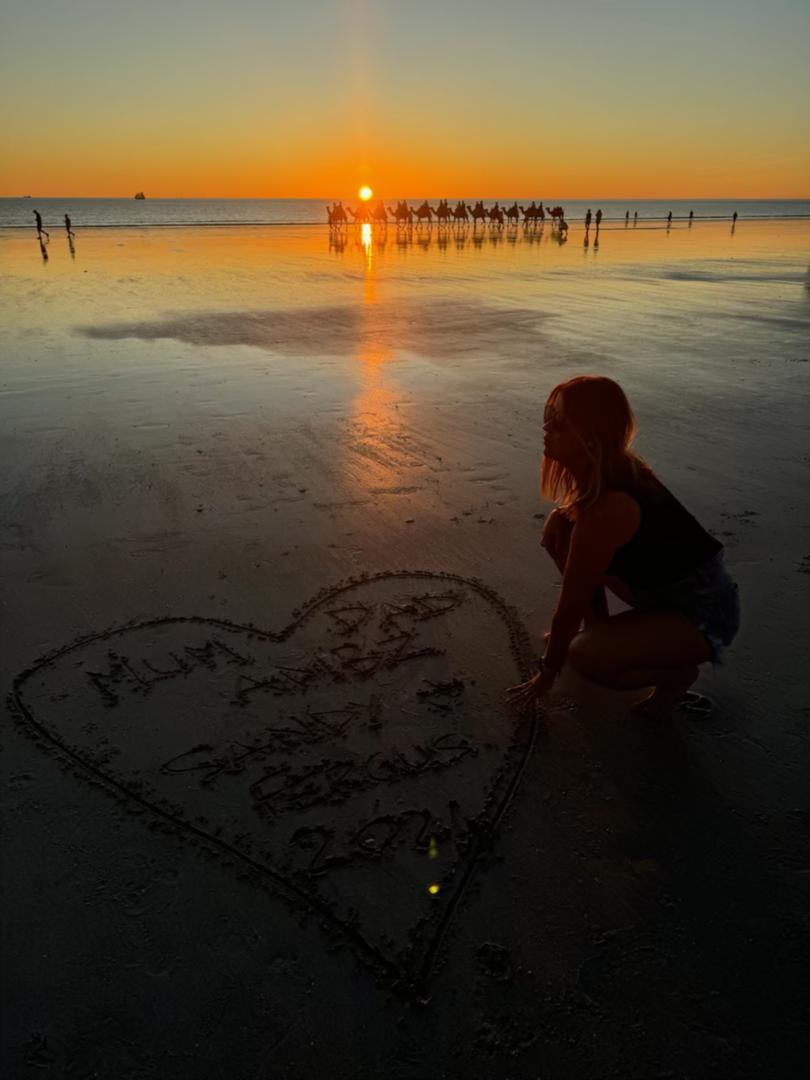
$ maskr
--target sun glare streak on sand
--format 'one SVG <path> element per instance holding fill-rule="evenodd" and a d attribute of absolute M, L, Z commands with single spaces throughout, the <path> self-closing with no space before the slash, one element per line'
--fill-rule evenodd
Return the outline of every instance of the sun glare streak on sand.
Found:
<path fill-rule="evenodd" d="M 353 404 L 352 437 L 348 443 L 344 460 L 346 480 L 350 483 L 356 497 L 362 498 L 379 489 L 394 490 L 401 483 L 402 449 L 408 438 L 403 428 L 404 420 L 396 406 L 396 389 L 391 384 L 393 380 L 382 369 L 393 355 L 392 341 L 386 327 L 387 317 L 378 304 L 373 229 L 371 223 L 361 225 L 361 245 L 364 253 L 362 305 L 360 311 L 357 346 L 359 390 Z"/>

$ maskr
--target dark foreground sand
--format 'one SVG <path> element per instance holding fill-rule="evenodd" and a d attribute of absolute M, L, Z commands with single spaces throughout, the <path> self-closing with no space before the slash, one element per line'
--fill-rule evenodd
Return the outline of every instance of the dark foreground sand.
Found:
<path fill-rule="evenodd" d="M 670 248 L 664 275 L 659 248 L 614 257 L 603 240 L 599 273 L 557 249 L 538 265 L 523 248 L 418 265 L 333 254 L 294 233 L 246 266 L 233 259 L 233 240 L 183 233 L 138 247 L 115 280 L 114 240 L 82 241 L 75 277 L 41 277 L 11 240 L 2 409 L 4 686 L 12 698 L 3 731 L 3 1070 L 8 1077 L 253 1078 L 672 1078 L 793 1076 L 807 1061 L 808 587 L 807 308 L 798 269 L 772 231 L 741 248 Z M 656 727 L 632 717 L 623 700 L 574 683 L 538 715 L 515 722 L 501 707 L 501 690 L 525 674 L 553 606 L 558 581 L 537 554 L 544 507 L 537 503 L 538 400 L 560 377 L 599 369 L 627 385 L 642 424 L 641 450 L 710 529 L 723 538 L 743 595 L 744 626 L 724 668 L 704 674 L 698 687 L 713 707 Z M 319 302 L 289 295 L 318 279 Z"/>

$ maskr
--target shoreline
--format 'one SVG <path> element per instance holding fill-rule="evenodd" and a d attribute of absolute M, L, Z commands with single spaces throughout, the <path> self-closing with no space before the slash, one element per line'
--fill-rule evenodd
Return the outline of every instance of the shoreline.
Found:
<path fill-rule="evenodd" d="M 74 223 L 77 229 L 139 229 L 188 228 L 237 228 L 315 227 L 332 228 L 326 221 L 291 221 L 261 221 L 245 222 L 239 221 L 159 222 L 107 223 Z M 624 226 L 624 217 L 604 217 L 599 231 L 605 230 L 605 222 L 621 223 L 621 230 L 615 229 L 610 231 L 630 231 L 643 227 L 649 228 L 652 223 L 663 223 L 660 227 L 667 228 L 666 217 L 638 218 L 638 224 L 634 226 L 632 216 L 628 225 Z M 736 224 L 767 222 L 802 222 L 810 220 L 810 213 L 806 214 L 738 217 Z M 34 225 L 20 224 L 16 225 L 0 225 L 0 233 L 35 230 Z M 453 225 L 440 226 L 437 221 L 426 227 L 452 232 L 461 229 L 473 230 L 472 222 L 463 226 Z M 730 222 L 730 216 L 695 216 L 692 222 Z M 385 227 L 404 232 L 420 229 L 416 224 L 407 227 L 399 226 L 390 220 Z M 521 230 L 528 226 L 522 221 L 513 226 L 504 225 L 500 231 Z M 585 228 L 577 217 L 569 222 L 569 231 L 578 227 Z M 688 216 L 673 216 L 672 222 L 689 223 Z M 53 229 L 64 228 L 63 222 L 49 223 L 43 219 L 44 226 L 50 224 Z M 353 222 L 346 225 L 345 230 L 350 231 L 357 230 L 362 226 Z M 368 222 L 376 232 L 382 227 L 381 223 Z M 527 230 L 540 231 L 541 225 L 530 225 Z M 490 231 L 493 227 L 487 222 L 480 231 Z M 595 233 L 597 228 L 592 224 L 590 232 Z M 549 227 L 553 224 L 548 220 Z"/>

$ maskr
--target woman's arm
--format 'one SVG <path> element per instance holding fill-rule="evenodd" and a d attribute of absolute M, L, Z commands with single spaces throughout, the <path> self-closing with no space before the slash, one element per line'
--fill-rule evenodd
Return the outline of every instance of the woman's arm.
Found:
<path fill-rule="evenodd" d="M 573 527 L 573 523 L 561 509 L 557 508 L 551 512 L 546 520 L 542 535 L 541 544 L 548 552 L 562 576 L 565 570 Z M 604 587 L 600 584 L 594 591 L 583 617 L 585 628 L 607 618 L 609 613 Z"/>
<path fill-rule="evenodd" d="M 632 497 L 622 492 L 609 492 L 595 504 L 579 514 L 572 532 L 568 556 L 565 566 L 561 594 L 551 625 L 551 631 L 543 663 L 544 669 L 548 674 L 559 672 L 564 663 L 570 643 L 577 632 L 583 618 L 592 613 L 597 592 L 601 593 L 601 602 L 606 604 L 601 586 L 616 550 L 630 539 L 636 531 L 640 522 L 640 508 Z"/>

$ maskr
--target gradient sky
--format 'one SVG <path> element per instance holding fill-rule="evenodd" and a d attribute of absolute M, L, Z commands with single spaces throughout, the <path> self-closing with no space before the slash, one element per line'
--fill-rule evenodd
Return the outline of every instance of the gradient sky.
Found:
<path fill-rule="evenodd" d="M 327 0 L 4 0 L 0 9 L 0 195 L 130 196 L 141 188 L 150 196 L 316 197 L 353 195 L 363 181 L 385 195 L 569 197 L 810 197 L 810 0 Z"/>

